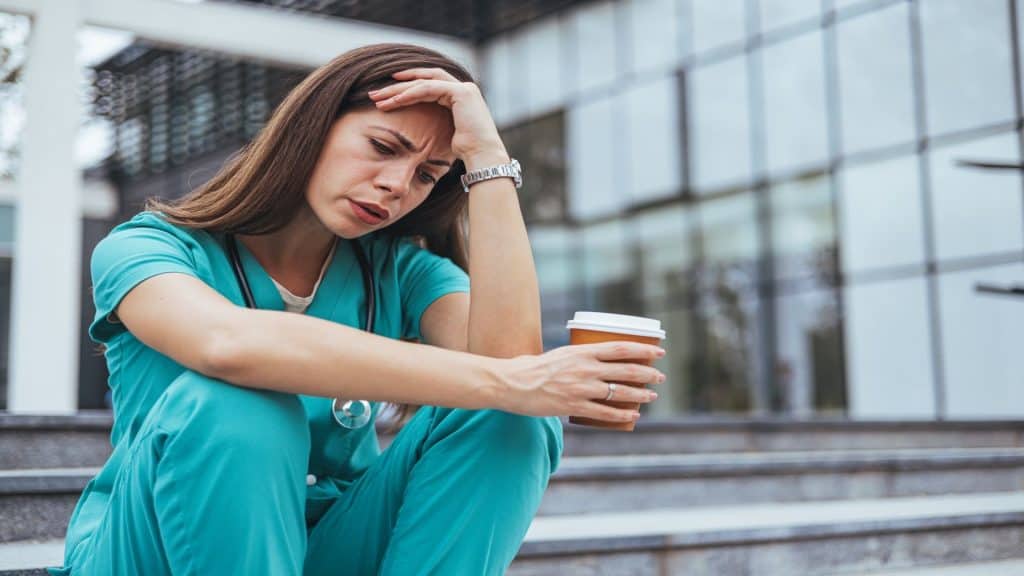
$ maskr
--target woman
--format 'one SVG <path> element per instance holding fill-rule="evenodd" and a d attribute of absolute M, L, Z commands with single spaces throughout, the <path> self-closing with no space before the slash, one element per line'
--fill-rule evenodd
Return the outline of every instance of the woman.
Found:
<path fill-rule="evenodd" d="M 512 178 L 489 176 L 464 193 L 459 175 L 511 162 L 479 91 L 463 68 L 433 51 L 406 45 L 375 45 L 345 53 L 313 73 L 289 94 L 260 134 L 209 183 L 175 203 L 150 202 L 150 209 L 114 229 L 95 249 L 91 262 L 97 313 L 89 335 L 105 346 L 114 406 L 113 455 L 85 490 L 68 528 L 64 565 L 53 574 L 331 574 L 500 574 L 512 562 L 563 450 L 559 417 L 572 414 L 623 421 L 638 414 L 598 404 L 614 381 L 655 382 L 664 376 L 643 363 L 664 353 L 659 347 L 619 342 L 542 351 L 537 280 Z M 423 405 L 382 454 L 373 424 L 382 402 Z M 616 400 L 648 402 L 653 396 L 647 390 L 619 387 Z M 471 235 L 467 275 L 462 220 L 467 205 Z"/>

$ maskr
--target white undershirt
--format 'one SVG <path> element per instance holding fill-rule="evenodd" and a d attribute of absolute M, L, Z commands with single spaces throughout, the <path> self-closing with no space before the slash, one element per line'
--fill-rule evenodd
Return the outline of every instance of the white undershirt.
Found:
<path fill-rule="evenodd" d="M 291 312 L 304 313 L 315 297 L 316 293 L 335 252 L 337 244 L 337 240 L 335 240 L 321 268 L 319 276 L 310 295 L 305 297 L 300 297 L 295 295 L 271 277 L 271 278 L 281 297 L 285 305 L 285 310 Z"/>

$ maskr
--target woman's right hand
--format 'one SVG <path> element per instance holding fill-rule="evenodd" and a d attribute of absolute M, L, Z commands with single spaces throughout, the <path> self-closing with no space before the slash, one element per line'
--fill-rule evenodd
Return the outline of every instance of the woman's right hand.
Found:
<path fill-rule="evenodd" d="M 627 422 L 635 419 L 633 410 L 613 407 L 598 403 L 607 396 L 609 383 L 633 383 L 639 386 L 621 385 L 615 389 L 614 401 L 648 403 L 654 399 L 652 393 L 642 385 L 663 383 L 665 376 L 660 371 L 646 364 L 662 357 L 665 351 L 657 346 L 627 341 L 608 342 L 564 346 L 539 355 L 526 355 L 502 360 L 498 372 L 503 385 L 497 408 L 505 411 L 532 416 L 581 416 L 607 421 Z"/>

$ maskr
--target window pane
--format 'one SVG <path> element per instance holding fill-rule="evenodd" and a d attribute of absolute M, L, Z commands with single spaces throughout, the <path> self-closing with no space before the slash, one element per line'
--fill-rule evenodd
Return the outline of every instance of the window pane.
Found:
<path fill-rule="evenodd" d="M 940 312 L 942 331 L 942 357 L 945 375 L 948 417 L 1018 417 L 1024 410 L 1024 357 L 1020 350 L 1024 335 L 1024 307 L 1019 299 L 978 294 L 973 287 L 978 282 L 1004 284 L 1021 283 L 1024 278 L 1024 265 L 1016 265 L 944 274 L 939 276 Z"/>
<path fill-rule="evenodd" d="M 617 212 L 625 206 L 628 196 L 617 184 L 616 168 L 621 163 L 615 159 L 612 98 L 606 97 L 576 105 L 569 113 L 568 148 L 570 156 L 569 171 L 569 210 L 572 218 L 585 219 Z"/>
<path fill-rule="evenodd" d="M 928 308 L 929 301 L 925 278 L 919 277 L 905 280 L 850 285 L 845 289 L 844 298 L 847 370 L 850 394 L 850 416 L 857 418 L 935 418 L 934 381 Z"/>
<path fill-rule="evenodd" d="M 942 260 L 1021 250 L 1024 236 L 1022 229 L 1021 176 L 1019 172 L 1006 170 L 983 170 L 955 165 L 959 159 L 1019 161 L 1017 133 L 1008 133 L 967 143 L 933 150 L 930 156 L 932 195 L 932 211 L 937 257 Z"/>
<path fill-rule="evenodd" d="M 502 131 L 502 137 L 510 155 L 520 161 L 524 176 L 523 186 L 519 191 L 519 200 L 526 223 L 560 221 L 565 217 L 565 178 L 564 113 L 557 112 Z"/>
<path fill-rule="evenodd" d="M 820 2 L 804 0 L 760 0 L 761 30 L 765 32 L 801 22 L 807 22 L 821 17 L 821 7 Z"/>
<path fill-rule="evenodd" d="M 768 170 L 774 173 L 822 163 L 828 158 L 828 143 L 826 135 L 826 112 L 822 38 L 820 30 L 784 42 L 767 46 L 763 50 L 764 74 L 766 163 Z"/>
<path fill-rule="evenodd" d="M 812 278 L 820 285 L 834 285 L 836 281 L 836 237 L 832 206 L 831 186 L 827 175 L 820 174 L 815 176 L 774 185 L 770 191 L 770 199 L 772 219 L 771 230 L 775 263 L 774 269 L 775 279 Z"/>
<path fill-rule="evenodd" d="M 842 126 L 842 148 L 844 153 L 851 153 L 913 141 L 915 135 L 909 29 L 909 8 L 907 4 L 898 4 L 891 7 L 839 22 L 837 26 L 839 98 Z"/>
<path fill-rule="evenodd" d="M 573 231 L 561 226 L 532 226 L 528 232 L 536 268 L 541 296 L 544 345 L 549 349 L 568 344 L 568 335 L 565 324 L 577 309 L 583 309 L 581 260 L 578 256 L 578 252 Z"/>
<path fill-rule="evenodd" d="M 709 279 L 713 285 L 747 286 L 756 284 L 757 261 L 759 256 L 759 236 L 756 204 L 753 192 L 745 192 L 741 194 L 711 200 L 701 203 L 698 210 L 704 263 Z"/>
<path fill-rule="evenodd" d="M 815 291 L 784 295 L 776 298 L 776 330 L 775 387 L 770 403 L 774 410 L 797 416 L 823 411 L 842 412 L 846 406 L 846 402 L 840 317 L 838 295 L 834 290 Z"/>
<path fill-rule="evenodd" d="M 925 0 L 920 3 L 928 130 L 930 134 L 945 133 L 1008 120 L 1013 118 L 1013 96 L 1011 67 L 1010 29 L 1006 0 L 975 0 L 969 3 L 958 0 Z"/>
<path fill-rule="evenodd" d="M 706 412 L 710 411 L 745 412 L 755 407 L 753 390 L 758 380 L 758 361 L 760 353 L 760 330 L 758 321 L 759 309 L 758 301 L 748 292 L 741 292 L 726 284 L 720 284 L 707 294 L 699 313 L 699 321 L 703 327 L 704 351 L 701 360 L 700 377 L 694 380 L 690 393 L 689 404 L 699 411 Z"/>
<path fill-rule="evenodd" d="M 654 81 L 634 86 L 624 94 L 626 118 L 625 125 L 628 131 L 628 169 L 631 183 L 630 189 L 634 203 L 678 195 L 682 189 L 681 164 L 682 153 L 680 147 L 678 112 L 679 108 L 676 75 L 670 75 Z"/>
<path fill-rule="evenodd" d="M 923 212 L 919 182 L 918 157 L 911 156 L 847 168 L 840 172 L 839 214 L 841 221 L 841 259 L 845 273 L 855 273 L 881 268 L 914 265 L 923 267 L 925 256 L 924 247 Z"/>
<path fill-rule="evenodd" d="M 694 53 L 699 54 L 715 48 L 742 43 L 747 36 L 746 13 L 746 0 L 688 0 L 691 4 L 693 45 Z"/>
<path fill-rule="evenodd" d="M 692 253 L 695 245 L 690 223 L 690 208 L 677 205 L 645 212 L 633 218 L 630 225 L 637 235 L 636 260 L 639 266 L 638 274 L 641 282 L 641 293 L 645 306 L 666 309 L 687 306 L 690 289 L 688 285 L 688 274 L 696 255 Z"/>
<path fill-rule="evenodd" d="M 714 64 L 693 68 L 687 78 L 688 102 L 688 118 L 691 166 L 693 171 L 692 184 L 701 193 L 729 186 L 745 186 L 750 182 L 752 174 L 750 150 L 751 126 L 749 114 L 747 59 L 742 56 Z"/>
<path fill-rule="evenodd" d="M 548 17 L 528 27 L 521 36 L 526 54 L 526 70 L 519 70 L 526 75 L 525 82 L 529 114 L 537 114 L 547 112 L 563 103 L 564 89 L 562 85 L 562 53 L 559 20 L 555 17 Z"/>
<path fill-rule="evenodd" d="M 694 336 L 696 317 L 690 310 L 681 308 L 666 310 L 645 307 L 643 315 L 659 319 L 667 335 L 663 345 L 667 352 L 663 359 L 655 363 L 656 367 L 666 375 L 666 382 L 652 388 L 659 393 L 659 398 L 655 402 L 641 406 L 641 413 L 660 416 L 673 415 L 694 411 L 698 408 L 692 404 L 696 393 L 698 355 L 699 351 Z"/>
<path fill-rule="evenodd" d="M 626 314 L 640 314 L 641 310 L 635 261 L 631 253 L 631 244 L 627 235 L 625 223 L 619 219 L 585 227 L 580 231 L 583 251 L 583 277 L 587 296 L 586 303 L 590 309 L 599 311 Z"/>
<path fill-rule="evenodd" d="M 584 92 L 613 83 L 617 75 L 616 56 L 615 6 L 611 2 L 603 1 L 583 6 L 571 14 L 575 24 L 576 47 L 575 56 L 578 66 L 578 91 Z"/>
<path fill-rule="evenodd" d="M 630 4 L 630 26 L 632 70 L 637 73 L 649 71 L 672 69 L 678 61 L 678 50 L 679 40 L 677 31 L 678 21 L 676 16 L 678 0 L 633 0 Z"/>

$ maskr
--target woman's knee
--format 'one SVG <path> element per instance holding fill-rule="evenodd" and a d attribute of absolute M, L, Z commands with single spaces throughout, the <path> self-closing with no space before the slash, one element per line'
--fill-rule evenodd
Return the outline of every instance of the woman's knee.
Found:
<path fill-rule="evenodd" d="M 162 398 L 162 413 L 156 425 L 168 431 L 189 428 L 201 434 L 206 446 L 223 446 L 240 455 L 255 453 L 266 457 L 276 450 L 308 454 L 309 434 L 305 411 L 298 395 L 268 390 L 241 387 L 187 369 L 169 385 Z"/>
<path fill-rule="evenodd" d="M 556 417 L 539 417 L 522 415 L 493 409 L 475 411 L 465 410 L 457 411 L 469 420 L 465 424 L 469 426 L 471 435 L 478 441 L 485 444 L 488 450 L 494 450 L 507 459 L 529 460 L 546 459 L 549 466 L 548 472 L 553 473 L 559 465 L 563 449 L 563 433 L 561 421 Z"/>

